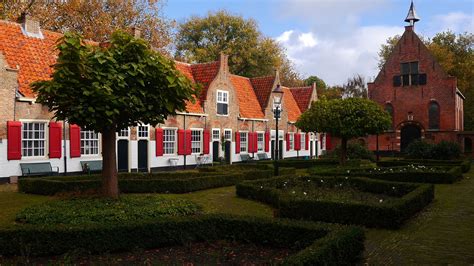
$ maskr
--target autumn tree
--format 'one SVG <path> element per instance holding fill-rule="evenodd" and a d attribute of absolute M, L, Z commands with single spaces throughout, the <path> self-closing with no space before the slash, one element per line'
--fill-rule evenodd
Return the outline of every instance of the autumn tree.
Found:
<path fill-rule="evenodd" d="M 391 124 L 391 117 L 388 113 L 384 111 L 380 105 L 370 100 L 362 98 L 351 98 L 327 100 L 323 98 L 311 105 L 309 109 L 302 114 L 296 123 L 296 126 L 305 132 L 324 132 L 341 139 L 340 165 L 345 164 L 347 153 L 347 144 L 350 139 L 358 137 L 364 137 L 371 134 L 378 134 L 389 128 Z"/>
<path fill-rule="evenodd" d="M 424 43 L 439 63 L 448 74 L 457 78 L 458 86 L 460 90 L 466 97 L 464 104 L 464 109 L 465 117 L 464 122 L 466 130 L 474 130 L 474 33 L 468 33 L 456 34 L 450 31 L 438 33 L 432 38 L 421 38 Z M 379 51 L 379 68 L 382 68 L 401 36 L 397 35 L 388 39 L 386 43 L 382 45 Z"/>
<path fill-rule="evenodd" d="M 350 78 L 349 78 L 342 88 L 342 97 L 347 98 L 366 98 L 368 97 L 367 93 L 368 93 L 367 85 L 365 79 L 362 75 L 358 74 L 357 74 Z"/>
<path fill-rule="evenodd" d="M 168 115 L 174 115 L 178 111 L 185 111 L 186 100 L 191 100 L 196 93 L 192 87 L 191 82 L 177 71 L 173 62 L 152 49 L 147 42 L 142 39 L 138 39 L 126 33 L 118 31 L 111 36 L 110 42 L 102 46 L 87 45 L 78 34 L 66 33 L 58 43 L 59 56 L 55 65 L 51 80 L 35 82 L 31 86 L 38 93 L 37 102 L 46 105 L 58 120 L 66 120 L 71 124 L 76 124 L 84 128 L 102 133 L 102 155 L 103 159 L 102 186 L 104 195 L 114 198 L 118 198 L 118 186 L 116 160 L 116 131 L 140 124 L 148 124 L 155 125 L 164 121 Z"/>
<path fill-rule="evenodd" d="M 280 76 L 286 86 L 292 86 L 300 79 L 293 66 L 286 56 L 282 47 L 274 40 L 265 36 L 258 30 L 258 26 L 255 20 L 251 19 L 245 19 L 241 16 L 231 14 L 226 11 L 219 11 L 215 13 L 210 13 L 204 17 L 194 16 L 179 25 L 175 43 L 176 43 L 175 59 L 193 63 L 202 63 L 216 60 L 221 52 L 223 52 L 229 55 L 229 66 L 232 73 L 248 77 L 254 77 L 274 74 L 274 68 L 280 68 Z"/>
<path fill-rule="evenodd" d="M 109 39 L 114 31 L 120 29 L 126 31 L 130 31 L 134 27 L 140 29 L 142 37 L 151 43 L 153 47 L 163 49 L 171 43 L 171 30 L 173 23 L 165 18 L 162 13 L 164 2 L 163 0 L 148 1 L 144 0 L 126 1 L 128 0 L 95 0 L 83 1 L 79 0 L 59 1 L 33 0 L 26 1 L 3 1 L 0 4 L 0 18 L 7 19 L 13 21 L 18 20 L 23 12 L 27 13 L 40 22 L 42 28 L 53 31 L 65 33 L 67 31 L 74 31 L 80 34 L 85 38 L 101 42 Z"/>

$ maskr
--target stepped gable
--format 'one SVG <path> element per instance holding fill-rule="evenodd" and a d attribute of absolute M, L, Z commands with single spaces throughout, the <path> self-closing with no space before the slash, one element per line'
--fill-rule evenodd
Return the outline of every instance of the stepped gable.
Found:
<path fill-rule="evenodd" d="M 235 89 L 239 103 L 240 116 L 244 118 L 265 119 L 265 116 L 260 105 L 251 82 L 249 78 L 239 76 L 235 75 L 230 75 L 231 82 Z"/>
<path fill-rule="evenodd" d="M 294 87 L 290 88 L 290 90 L 301 112 L 302 112 L 306 111 L 309 107 L 313 91 L 313 87 L 311 86 L 307 86 L 305 87 Z"/>
<path fill-rule="evenodd" d="M 61 34 L 45 30 L 41 30 L 44 38 L 38 38 L 25 36 L 22 31 L 21 24 L 0 20 L 0 51 L 4 56 L 10 68 L 19 68 L 18 75 L 18 89 L 21 94 L 26 97 L 34 98 L 35 94 L 31 89 L 29 84 L 35 81 L 49 79 L 52 72 L 52 65 L 56 63 L 57 54 L 54 50 L 56 41 L 63 35 Z"/>
<path fill-rule="evenodd" d="M 283 100 L 284 104 L 283 107 L 285 111 L 285 108 L 288 114 L 288 121 L 293 123 L 296 122 L 301 114 L 301 112 L 295 99 L 292 93 L 290 88 L 286 87 L 282 87 L 284 93 L 283 94 Z"/>
<path fill-rule="evenodd" d="M 275 76 L 263 76 L 265 77 L 260 77 L 250 78 L 250 80 L 252 84 L 257 98 L 263 110 L 268 104 L 268 103 L 271 93 L 273 89 L 273 85 L 275 80 Z"/>

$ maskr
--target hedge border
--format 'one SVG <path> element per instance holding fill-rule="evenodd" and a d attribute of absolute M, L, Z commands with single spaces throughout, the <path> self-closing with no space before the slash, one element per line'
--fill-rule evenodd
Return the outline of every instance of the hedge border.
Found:
<path fill-rule="evenodd" d="M 390 182 L 359 177 L 352 177 L 347 179 L 344 177 L 331 177 L 311 176 L 309 177 L 297 177 L 304 179 L 309 179 L 313 181 L 325 180 L 325 182 L 350 182 L 369 191 L 388 194 L 394 186 L 400 191 L 411 191 L 401 197 L 398 201 L 385 205 L 362 204 L 360 203 L 345 203 L 326 200 L 308 200 L 292 199 L 281 194 L 281 192 L 273 186 L 277 183 L 288 179 L 284 177 L 281 177 L 263 180 L 245 181 L 237 185 L 237 195 L 244 198 L 248 198 L 267 203 L 278 209 L 280 217 L 347 224 L 356 224 L 371 227 L 391 228 L 394 229 L 398 228 L 408 219 L 420 211 L 434 199 L 434 185 L 430 184 L 425 184 L 394 182 Z"/>
<path fill-rule="evenodd" d="M 0 230 L 0 254 L 5 255 L 47 255 L 62 254 L 69 251 L 78 250 L 94 253 L 99 253 L 130 250 L 137 248 L 153 248 L 199 241 L 227 239 L 279 247 L 296 247 L 299 251 L 285 259 L 283 265 L 340 265 L 352 264 L 359 259 L 364 249 L 364 233 L 361 228 L 281 219 L 261 218 L 224 215 L 204 215 L 198 216 L 167 218 L 158 220 L 133 224 L 120 224 L 90 227 L 35 227 L 24 225 L 8 230 Z"/>
<path fill-rule="evenodd" d="M 119 175 L 119 188 L 122 193 L 185 193 L 207 189 L 235 185 L 241 181 L 265 178 L 270 178 L 274 175 L 272 170 L 265 170 L 253 169 L 248 171 L 210 172 L 200 173 L 196 172 L 194 177 L 184 178 L 188 173 L 182 174 L 179 172 L 146 174 L 140 173 L 123 174 Z M 101 186 L 101 180 L 99 175 L 93 175 L 89 176 L 77 176 L 55 177 L 31 178 L 21 178 L 18 182 L 18 188 L 20 192 L 33 194 L 46 195 L 54 195 L 60 193 L 67 193 L 71 192 L 78 193 L 89 191 L 99 190 Z M 286 174 L 294 174 L 296 169 L 287 168 L 282 170 Z"/>
<path fill-rule="evenodd" d="M 422 172 L 388 172 L 391 169 L 396 169 L 407 167 L 405 166 L 396 166 L 394 167 L 382 167 L 386 172 L 372 172 L 373 168 L 364 169 L 356 168 L 350 168 L 318 169 L 316 168 L 308 169 L 308 173 L 323 176 L 358 176 L 387 181 L 404 182 L 424 183 L 439 184 L 451 184 L 463 178 L 461 166 L 449 167 L 445 167 L 450 169 L 446 172 L 434 172 L 430 171 Z"/>

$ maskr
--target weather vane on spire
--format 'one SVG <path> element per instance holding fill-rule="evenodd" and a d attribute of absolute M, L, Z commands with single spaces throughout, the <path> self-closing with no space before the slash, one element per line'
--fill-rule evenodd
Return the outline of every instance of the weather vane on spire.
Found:
<path fill-rule="evenodd" d="M 411 2 L 411 3 L 407 16 L 405 20 L 405 22 L 409 22 L 410 24 L 410 26 L 414 26 L 414 23 L 420 20 L 420 19 L 417 15 L 414 7 L 413 0 Z"/>

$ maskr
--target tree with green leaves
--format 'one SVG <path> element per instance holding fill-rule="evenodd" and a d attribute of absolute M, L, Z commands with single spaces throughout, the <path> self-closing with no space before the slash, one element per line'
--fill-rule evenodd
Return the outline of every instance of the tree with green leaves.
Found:
<path fill-rule="evenodd" d="M 153 50 L 147 42 L 123 32 L 119 31 L 113 34 L 110 41 L 104 45 L 98 46 L 87 44 L 78 34 L 68 33 L 58 41 L 57 47 L 59 54 L 54 69 L 51 80 L 35 82 L 31 86 L 38 95 L 37 102 L 46 105 L 58 120 L 65 120 L 72 124 L 76 124 L 88 130 L 93 130 L 102 134 L 103 180 L 102 191 L 105 196 L 117 198 L 119 193 L 118 186 L 116 160 L 116 131 L 140 124 L 146 124 L 155 125 L 163 122 L 169 116 L 185 110 L 187 100 L 192 100 L 197 93 L 193 87 L 192 83 L 175 68 L 174 62 Z"/>
<path fill-rule="evenodd" d="M 322 99 L 316 102 L 306 111 L 302 114 L 296 123 L 296 126 L 305 132 L 324 132 L 341 139 L 340 165 L 345 164 L 347 153 L 347 145 L 349 140 L 358 137 L 364 137 L 368 135 L 378 134 L 389 128 L 391 124 L 391 118 L 389 114 L 383 110 L 380 105 L 370 100 L 363 98 L 348 98 L 344 99 L 338 99 L 330 100 Z"/>
<path fill-rule="evenodd" d="M 223 10 L 215 13 L 210 13 L 204 17 L 194 16 L 179 25 L 175 43 L 176 43 L 175 59 L 193 63 L 202 63 L 216 60 L 221 52 L 229 55 L 229 63 L 230 71 L 234 74 L 250 77 L 273 75 L 276 67 L 280 69 L 280 76 L 286 86 L 292 86 L 301 79 L 291 63 L 286 56 L 282 47 L 273 39 L 262 35 L 255 20 L 251 19 L 246 19 L 241 16 L 231 14 Z"/>
<path fill-rule="evenodd" d="M 342 96 L 345 98 L 368 98 L 368 94 L 367 83 L 365 82 L 365 78 L 361 75 L 360 74 L 356 74 L 351 78 L 349 78 L 345 84 L 343 86 L 343 91 Z"/>
<path fill-rule="evenodd" d="M 437 33 L 432 39 L 420 38 L 428 48 L 438 62 L 448 74 L 457 78 L 458 86 L 460 90 L 466 97 L 464 104 L 464 125 L 466 130 L 474 130 L 474 33 L 468 33 L 456 34 L 450 31 Z M 379 68 L 382 68 L 398 42 L 401 36 L 397 35 L 396 36 L 388 38 L 387 42 L 380 47 L 379 54 Z"/>

